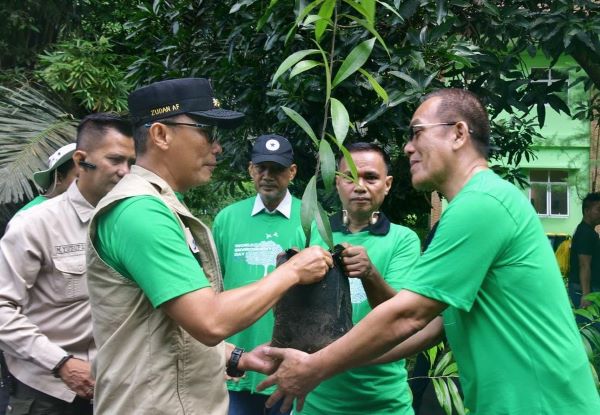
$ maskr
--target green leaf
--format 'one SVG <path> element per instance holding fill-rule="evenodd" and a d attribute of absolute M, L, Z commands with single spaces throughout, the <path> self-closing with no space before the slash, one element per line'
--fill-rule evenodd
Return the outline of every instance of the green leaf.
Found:
<path fill-rule="evenodd" d="M 360 67 L 359 72 L 365 76 L 377 94 L 382 100 L 385 105 L 387 105 L 389 101 L 389 97 L 386 91 L 385 90 L 377 81 L 371 74 L 362 68 L 361 69 Z"/>
<path fill-rule="evenodd" d="M 312 10 L 320 5 L 324 0 L 317 0 L 311 3 L 310 3 L 299 13 L 297 18 L 296 19 L 296 24 L 298 27 L 305 18 Z"/>
<path fill-rule="evenodd" d="M 337 0 L 325 0 L 320 9 L 318 14 L 322 19 L 316 23 L 315 28 L 315 38 L 317 42 L 319 42 L 326 30 L 328 25 L 332 24 L 331 19 L 335 6 Z"/>
<path fill-rule="evenodd" d="M 317 204 L 316 176 L 313 176 L 309 181 L 302 196 L 301 211 L 301 223 L 306 239 L 305 247 L 309 246 L 311 238 L 311 226 L 317 210 L 318 209 Z"/>
<path fill-rule="evenodd" d="M 318 49 L 307 49 L 296 52 L 289 56 L 281 63 L 274 76 L 273 75 L 272 86 L 278 78 L 290 68 L 303 59 L 307 56 L 313 54 L 320 52 Z"/>
<path fill-rule="evenodd" d="M 331 192 L 333 188 L 333 184 L 335 176 L 336 168 L 335 161 L 335 157 L 330 145 L 325 138 L 320 141 L 319 157 L 321 173 L 325 187 L 327 192 Z"/>
<path fill-rule="evenodd" d="M 390 58 L 391 56 L 390 52 L 384 40 L 375 28 L 375 27 L 364 20 L 351 15 L 342 15 L 362 26 L 366 29 L 374 36 L 384 49 Z"/>
<path fill-rule="evenodd" d="M 338 145 L 338 147 L 342 153 L 347 165 L 351 172 L 352 178 L 353 181 L 357 182 L 358 180 L 358 174 L 356 166 L 351 156 L 351 153 L 341 144 L 339 144 L 335 138 L 329 134 L 327 134 L 327 138 L 328 136 L 332 141 Z"/>
<path fill-rule="evenodd" d="M 317 202 L 316 222 L 319 233 L 322 238 L 328 246 L 331 251 L 334 247 L 332 233 L 328 215 L 319 203 Z"/>
<path fill-rule="evenodd" d="M 446 376 L 455 375 L 458 371 L 456 362 L 453 362 L 451 363 L 443 369 L 442 376 Z"/>
<path fill-rule="evenodd" d="M 271 0 L 271 1 L 265 13 L 261 17 L 257 23 L 257 27 L 256 29 L 257 31 L 261 30 L 264 25 L 268 20 L 271 14 L 274 7 L 278 2 L 280 0 Z"/>
<path fill-rule="evenodd" d="M 342 102 L 334 98 L 331 98 L 330 110 L 331 114 L 332 124 L 337 143 L 341 145 L 344 141 L 347 135 L 349 127 L 350 121 L 348 112 Z"/>
<path fill-rule="evenodd" d="M 436 24 L 439 25 L 441 24 L 444 18 L 447 14 L 447 10 L 445 7 L 446 0 L 437 0 L 436 11 Z"/>
<path fill-rule="evenodd" d="M 443 372 L 447 365 L 451 362 L 452 358 L 452 353 L 451 351 L 447 351 L 442 358 L 438 363 L 435 368 L 434 371 L 434 376 L 441 376 Z"/>
<path fill-rule="evenodd" d="M 349 54 L 343 62 L 335 76 L 332 86 L 333 88 L 359 69 L 367 60 L 373 48 L 376 38 L 371 38 L 357 45 Z"/>
<path fill-rule="evenodd" d="M 390 71 L 389 74 L 390 74 L 397 77 L 402 79 L 409 83 L 416 88 L 420 88 L 420 86 L 418 82 L 406 73 L 398 71 Z"/>
<path fill-rule="evenodd" d="M 348 4 L 361 14 L 371 26 L 374 26 L 375 10 L 375 2 L 372 0 L 361 0 L 357 1 L 349 0 L 344 0 L 344 2 Z"/>
<path fill-rule="evenodd" d="M 442 379 L 434 378 L 433 377 L 432 381 L 434 385 L 434 389 L 436 394 L 436 397 L 440 405 L 447 415 L 452 415 L 451 400 L 449 391 L 447 385 Z"/>
<path fill-rule="evenodd" d="M 465 410 L 464 405 L 461 397 L 458 391 L 458 389 L 455 383 L 451 378 L 447 380 L 448 387 L 452 400 L 453 405 L 458 415 L 465 415 Z"/>
<path fill-rule="evenodd" d="M 377 0 L 377 2 L 387 9 L 399 18 L 401 21 L 403 23 L 405 19 L 401 16 L 399 12 L 391 6 L 385 2 L 383 1 Z"/>
<path fill-rule="evenodd" d="M 230 14 L 236 13 L 241 7 L 247 6 L 252 4 L 256 2 L 256 0 L 244 0 L 236 3 L 230 8 L 229 13 Z"/>
<path fill-rule="evenodd" d="M 316 136 L 314 132 L 306 120 L 298 113 L 294 110 L 285 106 L 281 106 L 281 108 L 287 116 L 293 120 L 299 127 L 303 129 L 308 136 L 312 139 L 314 144 L 315 144 L 316 148 L 319 148 L 319 141 Z"/>
<path fill-rule="evenodd" d="M 308 15 L 301 25 L 306 26 L 319 21 L 324 19 L 318 15 Z"/>
<path fill-rule="evenodd" d="M 301 73 L 309 70 L 317 66 L 322 66 L 324 65 L 320 62 L 313 60 L 305 60 L 297 63 L 292 70 L 289 75 L 290 79 Z"/>
<path fill-rule="evenodd" d="M 435 346 L 430 348 L 424 353 L 426 353 L 430 363 L 430 367 L 432 367 L 436 359 L 438 351 L 438 347 L 437 345 Z"/>

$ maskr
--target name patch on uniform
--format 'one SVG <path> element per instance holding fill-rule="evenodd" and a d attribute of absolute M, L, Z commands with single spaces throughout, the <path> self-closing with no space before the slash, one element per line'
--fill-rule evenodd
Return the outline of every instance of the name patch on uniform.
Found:
<path fill-rule="evenodd" d="M 77 252 L 81 252 L 86 250 L 86 244 L 82 243 L 77 243 L 79 244 L 71 244 L 55 246 L 55 251 L 56 255 L 64 255 L 71 254 Z"/>
<path fill-rule="evenodd" d="M 152 109 L 150 110 L 151 116 L 155 116 L 175 111 L 178 111 L 180 108 L 180 106 L 177 102 L 176 104 L 168 105 L 158 108 Z"/>

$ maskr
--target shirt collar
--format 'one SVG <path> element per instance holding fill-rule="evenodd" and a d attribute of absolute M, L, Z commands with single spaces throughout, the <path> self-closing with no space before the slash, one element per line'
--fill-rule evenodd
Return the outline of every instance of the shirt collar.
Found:
<path fill-rule="evenodd" d="M 79 190 L 77 184 L 77 180 L 74 180 L 69 187 L 66 192 L 66 196 L 72 205 L 82 223 L 87 223 L 90 219 L 94 208 L 84 197 Z"/>
<path fill-rule="evenodd" d="M 290 220 L 291 214 L 292 202 L 292 198 L 289 190 L 286 190 L 286 194 L 283 199 L 280 203 L 273 211 L 269 211 L 264 204 L 259 194 L 257 194 L 255 200 L 251 216 L 254 216 L 263 211 L 269 214 L 273 214 L 278 212 Z"/>
<path fill-rule="evenodd" d="M 360 232 L 367 231 L 374 235 L 378 235 L 383 236 L 387 235 L 390 229 L 391 224 L 389 220 L 382 211 L 381 213 L 380 211 L 377 222 L 374 224 L 370 224 L 364 228 L 360 230 Z M 342 212 L 338 212 L 331 217 L 330 222 L 332 231 L 347 234 L 351 233 L 348 229 L 343 223 L 342 218 Z"/>

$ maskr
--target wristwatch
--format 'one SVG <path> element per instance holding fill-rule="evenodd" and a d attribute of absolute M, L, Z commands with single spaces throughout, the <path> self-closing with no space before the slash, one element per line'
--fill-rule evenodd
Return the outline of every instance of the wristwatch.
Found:
<path fill-rule="evenodd" d="M 231 377 L 235 377 L 237 378 L 242 377 L 245 373 L 245 371 L 238 369 L 238 365 L 241 357 L 244 352 L 244 349 L 239 347 L 235 347 L 231 354 L 229 359 L 226 365 L 226 374 Z"/>
<path fill-rule="evenodd" d="M 64 356 L 55 366 L 51 371 L 51 372 L 55 378 L 60 378 L 59 370 L 62 368 L 67 361 L 74 357 L 74 356 L 69 354 L 69 355 Z"/>

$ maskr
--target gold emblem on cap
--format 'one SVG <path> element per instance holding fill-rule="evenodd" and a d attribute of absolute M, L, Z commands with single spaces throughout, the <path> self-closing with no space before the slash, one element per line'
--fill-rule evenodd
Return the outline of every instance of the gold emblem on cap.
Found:
<path fill-rule="evenodd" d="M 213 97 L 212 99 L 213 105 L 216 108 L 220 108 L 221 104 L 219 100 L 218 99 Z"/>

